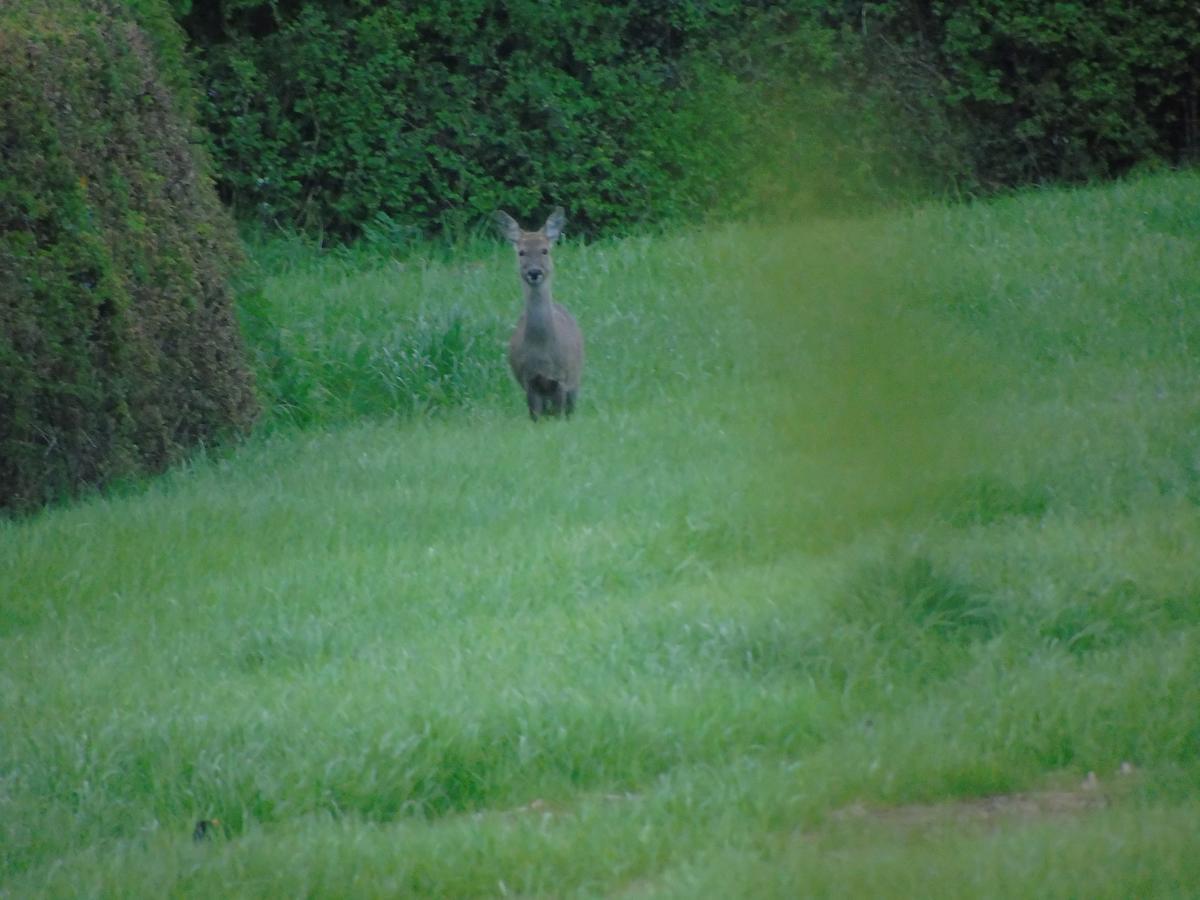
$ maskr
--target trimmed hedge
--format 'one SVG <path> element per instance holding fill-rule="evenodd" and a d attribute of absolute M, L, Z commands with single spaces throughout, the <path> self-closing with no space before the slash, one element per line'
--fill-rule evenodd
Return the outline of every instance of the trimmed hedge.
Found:
<path fill-rule="evenodd" d="M 955 125 L 963 170 L 956 177 L 984 188 L 1113 177 L 1146 160 L 1185 162 L 1200 159 L 1200 11 L 1193 0 L 1101 0 L 1046 3 L 1041 0 L 968 0 L 953 4 L 932 0 L 888 0 L 841 4 L 832 24 L 855 33 L 856 54 L 864 61 L 874 83 L 886 85 L 908 109 L 936 104 L 939 117 Z M 918 149 L 927 154 L 939 150 L 928 142 L 939 135 L 935 129 Z"/>
<path fill-rule="evenodd" d="M 569 0 L 499 4 L 484 0 L 434 0 L 430 2 L 271 2 L 220 0 L 195 6 L 183 21 L 199 49 L 205 94 L 204 123 L 212 135 L 222 195 L 243 216 L 343 237 L 357 236 L 367 224 L 396 235 L 462 234 L 502 205 L 524 215 L 569 201 L 576 234 L 662 217 L 690 208 L 710 189 L 712 169 L 719 161 L 694 131 L 682 112 L 681 61 L 689 47 L 741 4 L 728 0 L 706 3 L 576 2 Z"/>
<path fill-rule="evenodd" d="M 641 222 L 756 211 L 776 203 L 792 210 L 950 190 L 977 192 L 1020 184 L 1114 176 L 1145 160 L 1183 161 L 1200 155 L 1200 25 L 1193 0 L 1102 0 L 1095 2 L 888 0 L 718 0 L 489 2 L 485 0 L 214 0 L 200 5 L 177 0 L 195 47 L 204 84 L 203 120 L 212 135 L 220 191 L 241 216 L 347 239 L 369 230 L 398 238 L 470 230 L 498 205 L 531 217 L 558 203 L 569 204 L 577 234 L 617 229 Z"/>
<path fill-rule="evenodd" d="M 27 508 L 120 478 L 159 471 L 192 449 L 250 427 L 258 411 L 234 316 L 230 280 L 239 253 L 235 230 L 219 203 L 197 155 L 193 130 L 159 72 L 155 50 L 162 43 L 139 26 L 126 6 L 104 0 L 21 0 L 0 12 L 0 141 L 5 161 L 0 173 L 0 507 Z"/>

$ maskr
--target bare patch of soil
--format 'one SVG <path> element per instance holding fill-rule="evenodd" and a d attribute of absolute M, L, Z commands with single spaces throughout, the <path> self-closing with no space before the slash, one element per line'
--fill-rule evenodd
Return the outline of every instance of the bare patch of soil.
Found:
<path fill-rule="evenodd" d="M 1080 814 L 1103 808 L 1108 805 L 1112 792 L 1102 785 L 1093 771 L 1076 788 L 1052 789 L 986 796 L 933 804 L 912 804 L 890 807 L 871 807 L 864 804 L 854 804 L 834 811 L 830 818 L 836 822 L 871 821 L 889 823 L 901 826 L 924 826 L 948 823 L 989 823 L 1004 819 L 1018 818 L 1031 819 Z M 1136 771 L 1130 763 L 1123 763 L 1117 774 L 1124 780 Z"/>

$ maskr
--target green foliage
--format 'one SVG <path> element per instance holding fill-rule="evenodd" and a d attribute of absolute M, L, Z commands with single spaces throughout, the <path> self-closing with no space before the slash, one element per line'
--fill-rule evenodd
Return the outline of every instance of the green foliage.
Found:
<path fill-rule="evenodd" d="M 927 120 L 931 102 L 938 118 L 951 126 L 957 153 L 964 163 L 959 180 L 982 187 L 1114 176 L 1143 160 L 1195 158 L 1200 152 L 1200 37 L 1194 4 L 1186 0 L 1106 0 L 1098 3 L 976 0 L 952 4 L 929 0 L 888 0 L 843 4 L 838 22 L 853 31 L 868 72 L 908 110 L 925 109 L 920 118 Z M 929 159 L 944 151 L 944 130 L 935 129 L 919 136 Z"/>
<path fill-rule="evenodd" d="M 110 0 L 115 7 L 124 10 L 126 16 L 136 22 L 152 46 L 156 74 L 168 89 L 188 128 L 195 128 L 195 82 L 188 57 L 187 38 L 175 19 L 186 11 L 185 5 L 191 0 Z"/>
<path fill-rule="evenodd" d="M 1191 0 L 1159 0 L 1150 8 L 1125 0 L 1092 4 L 789 1 L 756 4 L 466 3 L 268 3 L 261 0 L 228 0 L 193 8 L 183 19 L 200 53 L 205 123 L 211 131 L 222 193 L 242 216 L 342 238 L 356 236 L 378 216 L 419 235 L 469 233 L 499 204 L 528 217 L 566 203 L 582 233 L 621 230 L 638 223 L 707 215 L 800 214 L 910 200 L 939 191 L 977 192 L 1015 184 L 1112 176 L 1144 160 L 1190 158 L 1200 149 L 1200 37 Z"/>
<path fill-rule="evenodd" d="M 569 198 L 577 228 L 589 230 L 663 216 L 678 208 L 688 196 L 678 183 L 685 157 L 670 126 L 677 113 L 678 58 L 706 17 L 719 14 L 721 3 L 703 12 L 688 6 L 649 10 L 642 4 L 517 3 L 501 6 L 447 1 L 429 4 L 302 4 L 228 3 L 194 11 L 184 21 L 204 50 L 202 68 L 207 94 L 205 123 L 213 135 L 222 192 L 242 214 L 342 236 L 355 235 L 379 214 L 418 232 L 461 235 L 502 202 L 523 216 L 541 210 L 556 198 Z"/>
<path fill-rule="evenodd" d="M 433 414 L 452 408 L 476 407 L 507 395 L 510 385 L 502 348 L 516 316 L 520 295 L 515 275 L 477 262 L 456 262 L 445 246 L 422 242 L 399 247 L 388 229 L 381 238 L 323 251 L 299 236 L 252 239 L 250 244 L 257 266 L 253 284 L 239 295 L 240 316 L 270 426 L 326 426 L 366 417 L 409 417 L 412 413 Z M 461 254 L 494 253 L 495 245 L 479 245 Z"/>
<path fill-rule="evenodd" d="M 476 404 L 495 394 L 506 378 L 496 350 L 502 343 L 499 320 L 476 321 L 461 310 L 431 313 L 362 307 L 350 315 L 318 315 L 303 321 L 279 307 L 259 291 L 241 298 L 242 320 L 256 370 L 259 387 L 274 425 L 326 425 L 367 417 L 405 416 Z"/>
<path fill-rule="evenodd" d="M 0 506 L 25 507 L 120 477 L 161 469 L 187 451 L 251 423 L 256 406 L 233 315 L 229 276 L 238 258 L 237 244 L 191 144 L 191 128 L 159 73 L 153 42 L 118 6 L 99 0 L 81 5 L 53 0 L 31 0 L 6 8 L 0 20 L 0 139 L 7 157 L 0 178 Z"/>
<path fill-rule="evenodd" d="M 377 224 L 408 236 L 469 235 L 499 205 L 531 218 L 557 202 L 568 203 L 576 233 L 594 234 L 652 221 L 841 208 L 921 195 L 942 181 L 946 152 L 920 172 L 894 136 L 910 123 L 881 92 L 856 95 L 843 83 L 854 65 L 837 32 L 813 15 L 719 3 L 648 7 L 643 4 L 518 4 L 501 10 L 484 4 L 270 5 L 249 0 L 196 9 L 184 21 L 198 46 L 206 89 L 205 118 L 219 165 L 221 191 L 243 217 L 343 238 L 361 235 Z"/>

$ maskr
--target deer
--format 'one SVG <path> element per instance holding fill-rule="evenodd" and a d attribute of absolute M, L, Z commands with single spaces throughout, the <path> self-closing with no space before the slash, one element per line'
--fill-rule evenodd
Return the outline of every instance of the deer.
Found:
<path fill-rule="evenodd" d="M 562 232 L 565 221 L 564 210 L 558 206 L 539 231 L 524 231 L 516 220 L 504 211 L 496 211 L 494 220 L 500 232 L 513 246 L 517 254 L 518 270 L 524 296 L 524 310 L 509 341 L 508 359 L 516 380 L 525 393 L 529 414 L 535 423 L 542 414 L 570 417 L 576 405 L 584 359 L 583 337 L 575 318 L 552 298 L 553 266 L 551 248 Z"/>

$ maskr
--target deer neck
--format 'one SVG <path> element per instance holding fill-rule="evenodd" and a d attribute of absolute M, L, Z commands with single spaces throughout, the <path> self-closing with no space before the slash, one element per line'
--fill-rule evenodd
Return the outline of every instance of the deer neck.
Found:
<path fill-rule="evenodd" d="M 526 309 L 525 318 L 526 337 L 534 340 L 547 338 L 553 333 L 553 303 L 549 278 L 536 285 L 525 284 L 524 289 Z"/>

